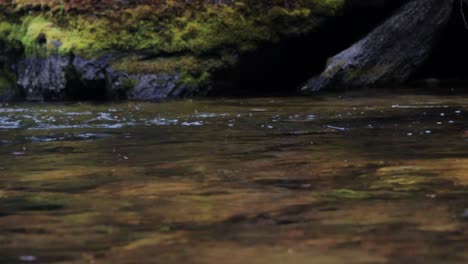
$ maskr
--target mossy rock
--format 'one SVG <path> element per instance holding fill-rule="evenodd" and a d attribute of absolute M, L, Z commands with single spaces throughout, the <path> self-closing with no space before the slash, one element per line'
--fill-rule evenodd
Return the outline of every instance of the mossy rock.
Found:
<path fill-rule="evenodd" d="M 205 0 L 191 1 L 171 0 L 137 3 L 133 1 L 126 2 L 106 1 L 47 1 L 28 0 L 22 1 L 0 2 L 0 45 L 15 47 L 19 45 L 23 58 L 45 58 L 55 55 L 68 56 L 72 54 L 90 60 L 112 55 L 111 65 L 114 70 L 129 74 L 157 74 L 162 73 L 181 76 L 178 85 L 197 90 L 200 86 L 209 87 L 214 72 L 235 64 L 239 55 L 253 51 L 264 43 L 278 42 L 282 39 L 309 33 L 319 27 L 327 18 L 339 14 L 345 4 L 345 0 L 311 0 L 271 1 L 267 2 L 258 0 L 214 1 Z M 131 90 L 132 86 L 129 79 L 124 85 L 126 90 Z"/>

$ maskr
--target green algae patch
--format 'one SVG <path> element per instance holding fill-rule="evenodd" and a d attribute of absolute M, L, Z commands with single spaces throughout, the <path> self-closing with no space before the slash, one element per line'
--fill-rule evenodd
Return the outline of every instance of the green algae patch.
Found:
<path fill-rule="evenodd" d="M 389 167 L 385 167 L 381 168 L 376 171 L 375 175 L 366 175 L 373 181 L 368 188 L 375 190 L 388 190 L 408 192 L 422 190 L 432 183 L 437 180 L 434 173 L 426 170 L 424 168 L 415 166 L 393 166 Z"/>
<path fill-rule="evenodd" d="M 371 193 L 364 191 L 360 191 L 348 189 L 337 189 L 329 192 L 324 195 L 327 198 L 341 200 L 363 200 L 368 199 L 372 197 Z"/>
<path fill-rule="evenodd" d="M 174 227 L 170 225 L 162 225 L 159 227 L 159 231 L 163 233 L 168 233 L 174 230 Z"/>

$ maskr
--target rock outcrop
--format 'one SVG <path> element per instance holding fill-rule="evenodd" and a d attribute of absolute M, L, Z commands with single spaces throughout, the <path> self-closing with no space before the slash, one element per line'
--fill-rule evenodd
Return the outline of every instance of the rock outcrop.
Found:
<path fill-rule="evenodd" d="M 431 52 L 439 39 L 441 33 L 447 24 L 451 16 L 453 5 L 453 0 L 413 0 L 401 8 L 398 12 L 362 39 L 337 55 L 329 59 L 325 69 L 320 75 L 309 80 L 302 88 L 303 92 L 309 93 L 314 91 L 336 89 L 340 90 L 373 86 L 392 86 L 402 84 L 410 78 L 429 57 Z"/>
<path fill-rule="evenodd" d="M 31 58 L 25 59 L 19 62 L 16 67 L 17 84 L 21 92 L 28 101 L 36 101 L 84 100 L 103 99 L 123 99 L 148 100 L 160 100 L 180 96 L 182 92 L 187 92 L 179 86 L 177 82 L 180 75 L 177 73 L 169 74 L 165 73 L 157 74 L 130 74 L 123 72 L 113 70 L 110 62 L 112 57 L 108 56 L 95 59 L 86 59 L 76 56 L 68 56 L 52 55 L 45 58 Z"/>

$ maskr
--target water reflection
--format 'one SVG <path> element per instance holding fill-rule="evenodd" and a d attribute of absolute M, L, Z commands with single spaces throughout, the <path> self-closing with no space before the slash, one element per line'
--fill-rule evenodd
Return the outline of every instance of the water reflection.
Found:
<path fill-rule="evenodd" d="M 468 121 L 466 114 L 468 103 L 463 96 L 395 95 L 355 95 L 345 98 L 326 96 L 315 98 L 273 98 L 177 101 L 158 104 L 137 103 L 12 105 L 0 107 L 0 263 L 376 263 L 466 263 L 468 176 Z"/>

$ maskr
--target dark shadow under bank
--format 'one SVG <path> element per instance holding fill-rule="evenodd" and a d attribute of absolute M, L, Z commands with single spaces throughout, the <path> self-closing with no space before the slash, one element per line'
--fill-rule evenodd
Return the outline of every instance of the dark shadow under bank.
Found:
<path fill-rule="evenodd" d="M 70 100 L 79 101 L 107 101 L 111 98 L 107 83 L 105 79 L 96 80 L 90 81 L 83 81 L 79 73 L 72 67 L 68 67 L 65 73 L 67 81 L 65 86 L 66 94 L 66 99 Z"/>
<path fill-rule="evenodd" d="M 320 73 L 323 69 L 327 59 L 345 49 L 364 36 L 401 6 L 404 0 L 399 0 L 370 13 L 368 6 L 359 5 L 357 1 L 346 8 L 343 15 L 332 20 L 319 31 L 308 35 L 299 36 L 279 43 L 264 45 L 254 52 L 241 58 L 239 63 L 235 68 L 222 71 L 215 74 L 215 84 L 210 96 L 283 96 L 298 95 L 300 86 L 311 77 Z M 459 6 L 458 5 L 447 29 L 426 65 L 411 79 L 408 86 L 425 90 L 429 93 L 440 93 L 466 92 L 468 85 L 468 30 L 464 25 Z M 468 6 L 465 11 L 468 18 Z M 444 88 L 451 90 L 444 92 Z"/>

